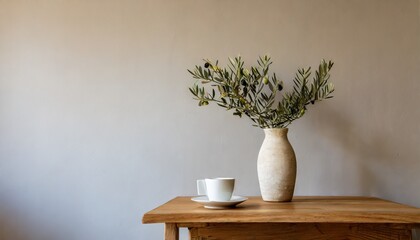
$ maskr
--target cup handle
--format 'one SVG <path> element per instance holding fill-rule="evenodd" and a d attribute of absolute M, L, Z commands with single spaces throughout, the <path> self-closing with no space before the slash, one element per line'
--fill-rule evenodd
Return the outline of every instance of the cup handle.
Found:
<path fill-rule="evenodd" d="M 199 179 L 201 180 L 197 180 L 197 191 L 198 195 L 207 195 L 207 191 L 206 186 L 205 179 Z"/>

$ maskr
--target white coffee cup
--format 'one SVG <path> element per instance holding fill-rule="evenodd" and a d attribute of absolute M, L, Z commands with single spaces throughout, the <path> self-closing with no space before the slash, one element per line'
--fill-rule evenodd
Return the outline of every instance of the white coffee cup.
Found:
<path fill-rule="evenodd" d="M 197 187 L 198 195 L 207 195 L 209 201 L 228 201 L 231 199 L 233 192 L 235 183 L 235 179 L 233 178 L 205 178 L 207 179 L 203 179 L 197 180 Z"/>

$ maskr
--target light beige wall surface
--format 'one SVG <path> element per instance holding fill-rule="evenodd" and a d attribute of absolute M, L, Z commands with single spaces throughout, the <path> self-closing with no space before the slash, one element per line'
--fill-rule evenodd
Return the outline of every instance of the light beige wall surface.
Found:
<path fill-rule="evenodd" d="M 336 87 L 335 98 L 311 107 L 306 116 L 291 125 L 289 135 L 298 159 L 297 195 L 358 195 L 375 196 L 420 207 L 420 78 L 420 8 L 418 0 L 274 0 L 270 1 L 196 0 L 160 1 L 108 0 L 38 0 L 34 1 L 0 0 L 0 239 L 27 240 L 160 239 L 164 228 L 158 225 L 141 225 L 140 220 L 143 213 L 175 196 L 195 194 L 195 179 L 214 176 L 229 176 L 237 178 L 236 195 L 259 195 L 256 169 L 256 158 L 264 136 L 262 130 L 251 127 L 250 120 L 237 118 L 213 105 L 199 109 L 187 89 L 193 82 L 186 70 L 201 62 L 202 58 L 219 59 L 225 64 L 228 56 L 240 54 L 252 65 L 259 55 L 269 53 L 274 61 L 273 70 L 285 81 L 291 80 L 297 67 L 316 66 L 322 58 L 335 60 L 331 78 Z"/>

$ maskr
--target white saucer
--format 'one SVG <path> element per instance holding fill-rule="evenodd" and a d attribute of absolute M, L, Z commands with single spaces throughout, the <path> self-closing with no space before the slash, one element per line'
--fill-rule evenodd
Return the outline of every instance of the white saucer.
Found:
<path fill-rule="evenodd" d="M 200 204 L 204 206 L 204 208 L 211 209 L 223 209 L 232 208 L 241 203 L 247 200 L 248 198 L 240 196 L 232 196 L 231 200 L 227 201 L 209 201 L 207 196 L 201 196 L 197 197 L 191 198 L 191 200 Z"/>

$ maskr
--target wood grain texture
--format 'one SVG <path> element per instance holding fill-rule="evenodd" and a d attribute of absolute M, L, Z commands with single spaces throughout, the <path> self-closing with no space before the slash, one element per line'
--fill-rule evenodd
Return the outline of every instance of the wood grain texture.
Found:
<path fill-rule="evenodd" d="M 165 226 L 165 240 L 179 240 L 179 230 L 178 226 L 174 223 L 166 223 Z"/>
<path fill-rule="evenodd" d="M 219 224 L 213 223 L 205 227 L 195 228 L 190 228 L 190 239 L 195 240 L 220 240 L 224 239 L 239 240 L 268 240 L 274 239 L 278 240 L 285 239 L 326 240 L 341 240 L 345 239 L 350 240 L 407 240 L 411 239 L 411 230 L 406 227 L 389 224 L 339 224 L 317 223 L 288 223 L 266 224 L 262 223 L 242 224 L 235 224 L 223 223 Z"/>
<path fill-rule="evenodd" d="M 224 210 L 209 210 L 190 200 L 190 197 L 178 197 L 155 209 L 147 213 L 143 217 L 143 223 L 243 223 L 393 223 L 414 224 L 418 227 L 420 224 L 420 209 L 372 197 L 294 197 L 292 202 L 282 203 L 274 203 L 262 201 L 261 197 L 249 197 L 249 200 L 241 204 L 236 208 Z"/>

